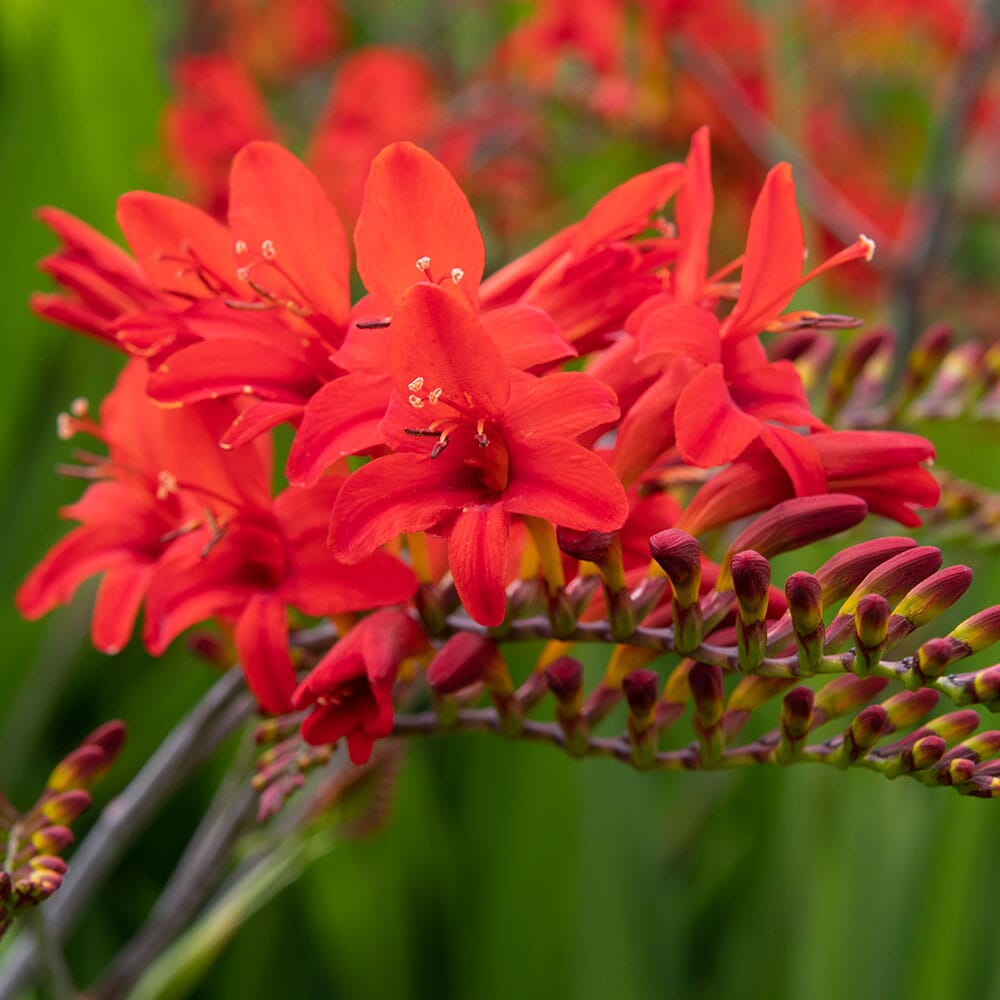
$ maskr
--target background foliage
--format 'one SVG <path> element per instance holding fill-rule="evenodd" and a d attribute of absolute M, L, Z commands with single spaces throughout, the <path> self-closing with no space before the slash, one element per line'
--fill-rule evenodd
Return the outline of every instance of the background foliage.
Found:
<path fill-rule="evenodd" d="M 751 768 L 735 774 L 638 774 L 607 761 L 572 762 L 544 746 L 507 745 L 492 737 L 471 736 L 410 745 L 391 821 L 365 840 L 346 840 L 244 927 L 193 994 L 198 997 L 293 996 L 428 998 L 731 996 L 770 998 L 1000 996 L 996 919 L 1000 882 L 996 853 L 1000 814 L 983 802 L 860 773 L 844 776 L 824 768 Z M 0 734 L 0 782 L 14 802 L 28 802 L 53 763 L 105 718 L 122 717 L 131 729 L 126 754 L 97 792 L 98 806 L 116 792 L 213 677 L 209 668 L 178 650 L 152 662 L 137 645 L 109 661 L 87 644 L 87 598 L 33 625 L 20 621 L 12 607 L 13 590 L 61 529 L 54 512 L 78 487 L 51 474 L 64 449 L 54 435 L 54 416 L 76 395 L 98 396 L 109 388 L 119 361 L 100 346 L 42 324 L 27 312 L 27 294 L 45 283 L 33 268 L 53 240 L 30 215 L 39 204 L 57 204 L 111 234 L 117 194 L 134 187 L 164 187 L 158 157 L 158 116 L 165 93 L 165 13 L 135 0 L 0 0 L 0 190 L 4 389 L 0 396 L 0 500 L 4 540 L 0 555 L 0 628 L 4 641 Z M 152 903 L 208 800 L 210 775 L 173 799 L 126 862 L 72 941 L 67 955 L 79 983 L 93 978 Z M 570 146 L 549 149 L 551 171 L 586 204 L 635 166 L 628 141 L 611 139 L 583 163 Z M 921 428 L 938 443 L 946 466 L 1000 488 L 997 429 Z M 1000 596 L 997 545 L 981 538 L 975 548 L 949 549 L 950 560 L 973 564 L 979 581 L 954 613 L 955 621 Z M 462 33 L 472 61 L 484 29 Z M 421 5 L 407 4 L 408 23 L 420 24 Z"/>

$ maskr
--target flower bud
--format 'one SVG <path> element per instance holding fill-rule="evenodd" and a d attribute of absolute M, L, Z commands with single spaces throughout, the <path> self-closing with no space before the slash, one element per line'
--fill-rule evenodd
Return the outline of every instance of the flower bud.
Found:
<path fill-rule="evenodd" d="M 780 763 L 790 763 L 798 757 L 804 747 L 813 723 L 813 714 L 814 692 L 809 687 L 799 686 L 789 691 L 782 700 L 780 718 L 781 740 L 775 752 L 775 760 Z"/>
<path fill-rule="evenodd" d="M 893 624 L 893 641 L 897 641 L 910 632 L 933 620 L 954 603 L 965 593 L 971 583 L 973 574 L 968 566 L 959 565 L 950 567 L 933 574 L 913 588 L 893 610 L 893 616 L 902 621 Z"/>
<path fill-rule="evenodd" d="M 854 618 L 855 632 L 857 643 L 857 656 L 855 662 L 855 671 L 862 676 L 867 676 L 878 662 L 887 637 L 890 614 L 889 603 L 879 594 L 869 594 L 862 598 L 855 609 Z"/>
<path fill-rule="evenodd" d="M 968 649 L 967 655 L 977 652 L 991 645 L 1000 639 L 1000 604 L 979 612 L 961 623 L 950 632 L 948 637 L 964 644 Z"/>
<path fill-rule="evenodd" d="M 866 703 L 883 689 L 888 682 L 885 678 L 875 677 L 860 678 L 854 675 L 842 675 L 825 684 L 816 694 L 813 708 L 819 718 L 817 723 L 841 716 Z"/>
<path fill-rule="evenodd" d="M 844 748 L 848 761 L 853 762 L 865 755 L 874 747 L 882 735 L 891 730 L 892 726 L 887 712 L 881 705 L 873 705 L 865 708 L 854 718 L 844 734 Z"/>
<path fill-rule="evenodd" d="M 868 508 L 866 502 L 852 495 L 831 493 L 816 496 L 798 497 L 778 503 L 746 528 L 733 543 L 723 560 L 716 589 L 723 592 L 731 587 L 730 563 L 733 553 L 752 549 L 766 558 L 797 549 L 845 530 L 861 522 L 867 514 Z"/>
<path fill-rule="evenodd" d="M 922 721 L 935 707 L 940 697 L 938 692 L 932 689 L 922 688 L 916 691 L 900 691 L 881 703 L 886 711 L 893 728 L 897 730 L 906 728 Z"/>
<path fill-rule="evenodd" d="M 120 720 L 110 720 L 92 732 L 82 741 L 82 745 L 97 745 L 103 749 L 110 764 L 115 759 L 123 747 L 128 732 L 125 723 Z"/>
<path fill-rule="evenodd" d="M 928 735 L 916 741 L 908 752 L 912 763 L 912 769 L 918 771 L 925 770 L 938 762 L 946 751 L 946 741 L 939 735 Z"/>
<path fill-rule="evenodd" d="M 623 681 L 622 687 L 629 709 L 627 726 L 632 747 L 632 762 L 638 767 L 648 767 L 655 757 L 658 743 L 655 714 L 659 684 L 659 676 L 653 670 L 641 669 L 631 672 Z"/>
<path fill-rule="evenodd" d="M 948 762 L 959 757 L 963 757 L 971 760 L 976 763 L 990 759 L 1000 750 L 1000 731 L 985 731 L 972 735 L 950 750 L 944 757 L 944 761 Z"/>
<path fill-rule="evenodd" d="M 739 668 L 748 674 L 759 666 L 765 654 L 767 642 L 766 615 L 767 611 L 770 579 L 770 565 L 764 557 L 753 551 L 745 551 L 734 554 L 731 561 L 731 573 L 738 606 L 736 625 Z"/>
<path fill-rule="evenodd" d="M 931 680 L 942 676 L 946 671 L 949 664 L 962 655 L 962 646 L 947 638 L 932 638 L 925 642 L 917 651 L 914 658 L 914 672 L 920 680 Z"/>
<path fill-rule="evenodd" d="M 30 842 L 36 852 L 44 854 L 57 854 L 71 844 L 75 839 L 73 834 L 69 828 L 61 825 L 50 825 L 35 831 L 30 838 Z"/>
<path fill-rule="evenodd" d="M 688 674 L 688 681 L 694 704 L 693 727 L 699 740 L 702 766 L 711 767 L 721 758 L 724 745 L 722 732 L 719 724 L 723 717 L 725 693 L 722 670 L 717 666 L 701 663 L 695 663 Z"/>
<path fill-rule="evenodd" d="M 561 708 L 574 714 L 579 711 L 582 698 L 583 667 L 579 660 L 566 656 L 561 656 L 548 665 L 544 670 L 544 675 L 550 689 L 556 698 Z"/>
<path fill-rule="evenodd" d="M 800 673 L 813 674 L 818 667 L 823 654 L 825 627 L 823 619 L 822 586 L 817 577 L 805 572 L 796 572 L 786 580 L 785 593 L 795 634 Z"/>
<path fill-rule="evenodd" d="M 85 786 L 104 770 L 108 760 L 107 754 L 101 746 L 93 744 L 80 746 L 65 757 L 52 772 L 46 786 L 51 791 L 63 791 L 71 788 Z"/>
<path fill-rule="evenodd" d="M 975 762 L 966 758 L 956 758 L 941 767 L 941 773 L 947 776 L 946 782 L 956 786 L 961 786 L 970 782 L 975 774 Z"/>
<path fill-rule="evenodd" d="M 827 607 L 848 596 L 861 581 L 875 568 L 898 554 L 916 547 L 916 542 L 909 537 L 894 536 L 860 543 L 843 550 L 823 564 L 815 573 L 822 586 L 822 606 Z"/>
<path fill-rule="evenodd" d="M 427 668 L 427 682 L 437 694 L 451 694 L 485 680 L 491 664 L 499 655 L 495 644 L 484 636 L 469 632 L 460 632 L 455 635 L 437 652 Z"/>
<path fill-rule="evenodd" d="M 887 360 L 891 358 L 894 334 L 885 328 L 875 328 L 852 338 L 847 347 L 840 355 L 829 373 L 828 380 L 829 404 L 832 411 L 838 411 L 856 389 L 858 381 L 863 377 L 883 382 L 886 375 Z M 876 372 L 880 367 L 884 371 Z"/>
<path fill-rule="evenodd" d="M 662 569 L 670 582 L 676 602 L 683 608 L 690 607 L 698 602 L 701 576 L 701 551 L 697 541 L 693 537 L 678 529 L 667 529 L 652 536 L 649 540 L 651 556 Z"/>
<path fill-rule="evenodd" d="M 556 533 L 557 542 L 561 551 L 575 559 L 596 565 L 609 588 L 616 590 L 624 589 L 625 585 L 623 558 L 619 532 L 578 531 L 558 526 Z"/>
<path fill-rule="evenodd" d="M 908 353 L 906 359 L 906 367 L 903 374 L 903 387 L 904 399 L 911 399 L 926 387 L 934 373 L 939 367 L 950 349 L 953 339 L 952 329 L 947 324 L 939 323 L 931 326 L 921 333 Z"/>
<path fill-rule="evenodd" d="M 950 745 L 965 739 L 977 729 L 981 720 L 979 713 L 974 709 L 965 709 L 947 713 L 929 721 L 924 728 L 935 734 L 940 736 Z"/>
<path fill-rule="evenodd" d="M 48 822 L 63 825 L 67 825 L 71 823 L 91 805 L 91 796 L 87 791 L 80 789 L 72 789 L 57 794 L 46 800 L 40 805 L 40 812 Z"/>
<path fill-rule="evenodd" d="M 989 668 L 978 672 L 973 675 L 972 686 L 977 701 L 994 708 L 1000 698 L 1000 663 Z"/>
<path fill-rule="evenodd" d="M 69 868 L 64 859 L 55 855 L 37 855 L 29 859 L 28 865 L 34 869 L 52 871 L 63 876 Z"/>

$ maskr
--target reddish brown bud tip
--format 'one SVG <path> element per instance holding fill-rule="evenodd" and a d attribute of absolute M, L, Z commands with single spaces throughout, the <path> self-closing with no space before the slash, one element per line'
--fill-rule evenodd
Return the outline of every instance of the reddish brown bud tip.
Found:
<path fill-rule="evenodd" d="M 823 619 L 822 586 L 818 578 L 806 572 L 795 572 L 786 581 L 785 592 L 793 622 L 797 632 L 808 635 L 814 632 Z"/>
<path fill-rule="evenodd" d="M 744 621 L 749 623 L 763 621 L 766 615 L 771 572 L 770 564 L 766 558 L 753 550 L 746 550 L 735 554 L 732 558 L 730 571 L 740 610 L 740 614 Z"/>
<path fill-rule="evenodd" d="M 963 647 L 946 638 L 931 638 L 918 649 L 915 658 L 915 666 L 917 671 L 923 678 L 932 679 L 942 676 L 951 662 L 963 655 Z"/>
<path fill-rule="evenodd" d="M 29 866 L 33 869 L 51 871 L 63 876 L 68 869 L 68 865 L 62 858 L 55 855 L 39 855 L 29 859 Z"/>
<path fill-rule="evenodd" d="M 498 654 L 495 645 L 488 639 L 475 633 L 461 632 L 452 637 L 434 657 L 427 669 L 427 679 L 429 686 L 439 694 L 449 694 L 467 687 L 483 679 L 491 663 Z"/>
<path fill-rule="evenodd" d="M 789 691 L 783 698 L 781 709 L 781 728 L 786 737 L 791 740 L 799 740 L 806 736 L 811 729 L 813 718 L 814 691 L 806 686 L 798 686 Z"/>
<path fill-rule="evenodd" d="M 988 704 L 1000 699 L 1000 663 L 973 675 L 972 684 L 977 701 Z"/>
<path fill-rule="evenodd" d="M 975 762 L 966 758 L 958 758 L 950 761 L 947 765 L 947 774 L 951 784 L 958 786 L 967 784 L 973 778 L 976 768 Z"/>
<path fill-rule="evenodd" d="M 963 740 L 974 732 L 979 726 L 981 719 L 979 713 L 974 709 L 965 709 L 947 713 L 929 721 L 925 727 L 941 737 L 948 743 L 952 744 Z"/>
<path fill-rule="evenodd" d="M 95 745 L 104 750 L 109 764 L 117 757 L 124 745 L 127 734 L 126 724 L 120 720 L 112 720 L 95 729 L 86 739 L 82 741 L 82 745 Z"/>
<path fill-rule="evenodd" d="M 622 684 L 623 691 L 631 713 L 641 718 L 647 717 L 651 712 L 657 701 L 659 682 L 658 674 L 654 671 L 646 669 L 639 669 L 633 671 L 624 678 Z"/>
<path fill-rule="evenodd" d="M 723 561 L 717 589 L 724 590 L 730 586 L 729 563 L 732 553 L 751 549 L 768 558 L 796 549 L 836 534 L 860 523 L 868 512 L 867 504 L 858 497 L 845 494 L 826 494 L 818 496 L 799 497 L 781 502 L 750 525 L 737 537 Z"/>
<path fill-rule="evenodd" d="M 579 531 L 557 526 L 556 535 L 559 548 L 566 554 L 575 559 L 591 562 L 600 565 L 616 552 L 620 552 L 620 544 L 618 534 L 598 531 Z"/>
<path fill-rule="evenodd" d="M 699 662 L 692 667 L 688 675 L 689 685 L 694 702 L 696 715 L 701 723 L 707 727 L 716 725 L 722 717 L 725 692 L 723 674 L 719 667 Z"/>
<path fill-rule="evenodd" d="M 670 582 L 676 598 L 682 607 L 688 607 L 697 602 L 700 585 L 701 567 L 701 552 L 699 544 L 693 537 L 678 529 L 667 529 L 650 537 L 649 542 L 651 556 L 663 570 Z"/>
<path fill-rule="evenodd" d="M 834 679 L 826 684 L 816 693 L 815 708 L 822 711 L 824 719 L 830 719 L 842 715 L 867 702 L 884 688 L 888 682 L 885 678 L 875 677 L 860 678 L 853 675 L 844 675 Z"/>
<path fill-rule="evenodd" d="M 53 825 L 44 827 L 33 834 L 30 839 L 31 844 L 38 853 L 49 854 L 57 854 L 74 841 L 74 835 L 66 826 Z"/>
<path fill-rule="evenodd" d="M 53 771 L 47 784 L 48 790 L 61 791 L 86 785 L 100 772 L 104 769 L 108 761 L 108 756 L 100 745 L 90 744 L 79 747 L 64 758 Z"/>
<path fill-rule="evenodd" d="M 875 593 L 881 594 L 891 605 L 898 601 L 920 582 L 935 572 L 941 564 L 941 554 L 939 549 L 928 546 L 921 546 L 902 552 L 879 565 L 866 575 L 841 608 L 841 614 L 848 615 L 853 613 L 864 596 Z"/>
<path fill-rule="evenodd" d="M 576 659 L 566 656 L 562 656 L 553 661 L 544 670 L 545 678 L 550 689 L 560 703 L 569 703 L 574 701 L 582 690 L 583 672 L 582 664 Z"/>
<path fill-rule="evenodd" d="M 936 764 L 945 753 L 947 746 L 945 740 L 937 735 L 930 735 L 917 740 L 910 751 L 914 770 L 924 770 Z"/>
<path fill-rule="evenodd" d="M 67 825 L 71 823 L 91 805 L 91 798 L 88 792 L 82 789 L 73 789 L 56 794 L 41 805 L 41 814 L 51 823 Z"/>
<path fill-rule="evenodd" d="M 898 536 L 873 540 L 852 546 L 842 551 L 823 564 L 815 575 L 822 585 L 823 590 L 822 603 L 826 607 L 844 598 L 876 567 L 903 552 L 916 547 L 916 542 L 910 538 Z"/>
<path fill-rule="evenodd" d="M 880 594 L 869 594 L 862 598 L 855 611 L 855 629 L 859 644 L 865 650 L 879 649 L 885 641 L 891 612 L 888 602 Z"/>
<path fill-rule="evenodd" d="M 872 705 L 864 709 L 855 717 L 850 726 L 850 733 L 855 745 L 862 753 L 871 749 L 882 735 L 892 728 L 888 712 L 880 705 Z"/>

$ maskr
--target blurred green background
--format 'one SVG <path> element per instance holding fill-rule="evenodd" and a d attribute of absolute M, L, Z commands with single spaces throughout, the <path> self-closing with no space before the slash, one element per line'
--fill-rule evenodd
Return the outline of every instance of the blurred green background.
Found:
<path fill-rule="evenodd" d="M 637 774 L 609 761 L 572 762 L 548 748 L 469 736 L 411 745 L 391 820 L 369 839 L 343 842 L 243 928 L 193 994 L 197 997 L 493 998 L 724 997 L 769 998 L 1000 997 L 998 806 L 905 782 L 805 766 L 716 775 Z M 55 414 L 77 395 L 97 400 L 110 386 L 120 359 L 97 344 L 39 322 L 27 312 L 27 293 L 46 284 L 35 268 L 54 240 L 31 216 L 37 205 L 56 204 L 112 234 L 115 198 L 129 188 L 163 184 L 158 177 L 158 117 L 165 95 L 163 14 L 135 0 L 0 0 L 0 197 L 4 391 L 0 393 L 1 633 L 4 637 L 0 713 L 0 784 L 19 805 L 29 805 L 54 763 L 96 725 L 113 716 L 127 721 L 131 739 L 120 763 L 97 791 L 98 805 L 123 786 L 182 713 L 213 681 L 210 669 L 178 650 L 152 662 L 136 644 L 113 660 L 94 654 L 87 641 L 88 596 L 36 623 L 22 622 L 11 605 L 16 585 L 64 528 L 55 510 L 78 495 L 79 484 L 53 475 L 67 448 L 55 436 Z M 147 913 L 213 791 L 211 772 L 174 798 L 127 859 L 69 944 L 68 958 L 78 985 L 90 983 Z M 997 432 L 941 427 L 943 464 L 999 488 Z M 972 550 L 951 547 L 947 562 L 972 562 L 980 578 L 954 618 L 999 598 L 997 547 Z M 623 179 L 621 148 L 609 150 L 605 187 Z M 556 152 L 553 167 L 571 177 L 574 157 Z M 234 747 L 219 755 L 217 775 Z"/>

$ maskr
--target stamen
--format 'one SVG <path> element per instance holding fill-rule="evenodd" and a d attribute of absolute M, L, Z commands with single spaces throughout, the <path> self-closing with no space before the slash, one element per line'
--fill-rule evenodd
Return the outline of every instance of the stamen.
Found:
<path fill-rule="evenodd" d="M 875 241 L 863 234 L 859 234 L 859 241 L 868 248 L 865 256 L 865 260 L 870 262 L 873 258 L 875 253 L 876 247 Z"/>
<path fill-rule="evenodd" d="M 156 498 L 159 500 L 165 500 L 172 494 L 178 492 L 178 485 L 176 477 L 167 470 L 161 470 L 157 477 L 157 483 Z"/>
<path fill-rule="evenodd" d="M 474 438 L 477 445 L 482 448 L 487 447 L 490 443 L 488 438 L 484 431 L 484 419 L 480 418 L 477 422 L 476 427 L 477 432 Z"/>
<path fill-rule="evenodd" d="M 430 458 L 433 459 L 437 458 L 445 449 L 448 445 L 449 439 L 447 432 L 443 432 L 433 447 L 430 453 Z"/>
<path fill-rule="evenodd" d="M 238 240 L 235 242 L 234 249 L 236 254 L 240 255 L 244 254 L 248 252 L 248 247 L 247 243 L 243 240 Z"/>
<path fill-rule="evenodd" d="M 70 407 L 70 411 L 74 417 L 82 418 L 87 415 L 89 408 L 89 404 L 87 399 L 83 397 L 78 397 L 71 402 Z"/>
<path fill-rule="evenodd" d="M 418 376 L 408 383 L 408 388 L 410 391 L 415 393 L 420 391 L 423 387 L 424 383 L 424 379 L 422 376 Z"/>
<path fill-rule="evenodd" d="M 75 435 L 75 422 L 68 412 L 60 412 L 57 416 L 57 420 L 56 424 L 57 430 L 57 435 L 60 440 L 69 440 Z"/>
<path fill-rule="evenodd" d="M 404 428 L 404 433 L 412 436 L 423 437 L 438 437 L 439 435 L 437 431 L 432 429 L 410 428 Z"/>
<path fill-rule="evenodd" d="M 262 241 L 261 248 L 261 254 L 266 259 L 273 259 L 276 255 L 275 245 L 271 239 L 266 239 Z"/>
<path fill-rule="evenodd" d="M 428 272 L 431 264 L 431 258 L 425 255 L 417 259 L 415 265 L 417 270 L 425 274 Z"/>
<path fill-rule="evenodd" d="M 442 387 L 437 387 L 428 393 L 428 402 L 433 405 L 437 404 L 442 393 Z"/>
<path fill-rule="evenodd" d="M 411 406 L 418 409 L 423 408 L 424 402 L 420 397 L 414 394 L 411 394 L 408 399 Z"/>
<path fill-rule="evenodd" d="M 457 285 L 461 281 L 464 276 L 464 272 L 461 268 L 453 267 L 450 273 L 452 282 Z"/>
<path fill-rule="evenodd" d="M 386 318 L 356 321 L 355 326 L 359 329 L 365 329 L 386 328 L 390 326 L 391 322 L 391 318 L 387 317 Z"/>

